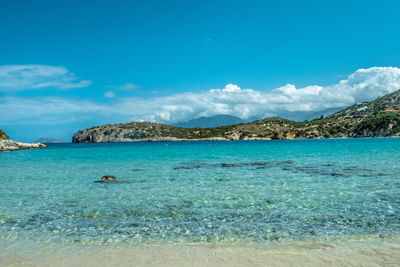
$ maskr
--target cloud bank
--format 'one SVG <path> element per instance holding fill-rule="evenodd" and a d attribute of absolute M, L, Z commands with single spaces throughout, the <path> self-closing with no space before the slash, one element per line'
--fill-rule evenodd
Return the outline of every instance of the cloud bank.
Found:
<path fill-rule="evenodd" d="M 86 87 L 90 85 L 90 81 L 81 79 L 64 67 L 43 65 L 4 65 L 0 67 L 0 92 L 11 92 L 32 89 L 37 89 L 47 87 L 55 87 L 60 89 L 64 89 Z"/>
<path fill-rule="evenodd" d="M 151 121 L 169 123 L 184 121 L 203 116 L 211 116 L 219 114 L 229 114 L 244 118 L 248 118 L 273 116 L 285 112 L 308 111 L 320 111 L 330 108 L 335 108 L 348 106 L 358 102 L 370 100 L 394 91 L 400 89 L 400 69 L 393 67 L 375 67 L 366 69 L 360 69 L 351 74 L 347 78 L 329 86 L 311 85 L 300 89 L 291 84 L 267 91 L 263 91 L 252 89 L 243 89 L 234 84 L 228 84 L 223 88 L 197 92 L 190 92 L 175 94 L 166 97 L 146 98 L 115 98 L 111 104 L 103 104 L 86 100 L 56 97 L 38 98 L 5 97 L 0 99 L 0 109 L 6 112 L 6 116 L 0 116 L 0 124 L 7 124 L 23 122 L 44 123 L 57 120 L 62 121 L 80 120 L 83 116 L 97 118 L 101 116 L 114 116 L 115 122 L 140 121 Z M 85 81 L 72 83 L 70 80 L 67 86 L 77 86 Z M 44 80 L 34 85 L 46 84 Z"/>
<path fill-rule="evenodd" d="M 268 91 L 260 91 L 253 89 L 241 89 L 238 85 L 230 84 L 221 89 L 213 89 L 203 92 L 177 94 L 165 97 L 149 99 L 123 99 L 118 104 L 121 112 L 127 113 L 132 112 L 132 120 L 142 120 L 168 122 L 174 122 L 183 121 L 202 116 L 212 116 L 218 114 L 229 114 L 244 118 L 273 116 L 285 112 L 308 111 L 320 111 L 330 108 L 335 108 L 348 106 L 358 102 L 372 100 L 378 97 L 394 91 L 400 89 L 400 69 L 392 67 L 375 67 L 367 69 L 360 69 L 350 75 L 345 79 L 336 84 L 325 86 L 313 85 L 297 89 L 294 85 L 290 84 Z"/>

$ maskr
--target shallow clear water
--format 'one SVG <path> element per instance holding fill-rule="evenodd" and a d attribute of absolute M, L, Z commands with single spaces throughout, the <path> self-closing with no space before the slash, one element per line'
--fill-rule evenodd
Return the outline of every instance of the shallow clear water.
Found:
<path fill-rule="evenodd" d="M 254 242 L 259 243 L 282 240 L 335 239 L 362 237 L 400 237 L 400 139 L 380 139 L 299 140 L 208 142 L 129 143 L 119 144 L 55 144 L 46 149 L 29 150 L 0 153 L 0 239 L 8 239 L 66 242 L 112 242 L 117 241 L 154 242 Z M 125 182 L 113 184 L 103 184 L 94 182 L 107 174 L 114 175 Z"/>

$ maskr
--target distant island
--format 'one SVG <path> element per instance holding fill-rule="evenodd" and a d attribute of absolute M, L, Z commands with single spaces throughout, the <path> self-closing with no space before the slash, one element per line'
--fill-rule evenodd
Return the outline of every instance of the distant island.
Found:
<path fill-rule="evenodd" d="M 46 144 L 53 143 L 67 143 L 63 140 L 57 139 L 54 138 L 43 137 L 39 138 L 36 142 L 37 143 L 42 143 Z"/>
<path fill-rule="evenodd" d="M 76 143 L 85 142 L 124 142 L 147 141 L 174 141 L 197 140 L 256 140 L 289 139 L 332 138 L 357 137 L 400 137 L 400 90 L 399 90 L 372 101 L 359 103 L 343 109 L 331 115 L 309 121 L 297 122 L 277 117 L 266 118 L 248 123 L 242 123 L 225 126 L 208 128 L 191 128 L 175 127 L 170 125 L 147 122 L 133 122 L 122 124 L 97 126 L 75 133 L 72 141 Z"/>

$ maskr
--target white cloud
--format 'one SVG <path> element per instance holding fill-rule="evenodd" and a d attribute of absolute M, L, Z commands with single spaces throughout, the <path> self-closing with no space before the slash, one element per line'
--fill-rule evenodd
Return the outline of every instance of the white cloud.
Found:
<path fill-rule="evenodd" d="M 187 120 L 202 116 L 210 116 L 218 114 L 230 114 L 243 118 L 272 116 L 289 111 L 318 111 L 326 109 L 348 106 L 360 101 L 371 100 L 396 90 L 400 89 L 400 69 L 391 67 L 375 67 L 367 69 L 360 69 L 338 83 L 327 86 L 313 85 L 301 88 L 297 88 L 290 84 L 268 91 L 260 91 L 252 89 L 242 89 L 237 85 L 229 84 L 222 88 L 199 92 L 189 92 L 176 94 L 164 97 L 144 98 L 125 98 L 117 99 L 111 104 L 100 104 L 85 100 L 65 98 L 38 98 L 34 99 L 20 98 L 0 98 L 0 108 L 6 114 L 0 117 L 0 124 L 17 123 L 24 121 L 42 123 L 45 118 L 64 120 L 81 120 L 83 116 L 87 118 L 98 118 L 101 114 L 114 117 L 116 122 L 133 120 L 140 121 L 175 122 Z"/>
<path fill-rule="evenodd" d="M 37 97 L 33 98 L 19 97 L 0 97 L 0 109 L 4 111 L 6 116 L 0 116 L 0 125 L 21 124 L 54 124 L 67 123 L 80 120 L 93 118 L 97 114 L 104 114 L 110 111 L 110 107 L 103 105 L 94 103 L 90 101 L 77 99 L 71 99 L 56 97 Z"/>
<path fill-rule="evenodd" d="M 31 89 L 37 89 L 47 87 L 55 87 L 60 89 L 77 88 L 90 86 L 91 82 L 87 80 L 83 80 L 75 75 L 74 73 L 70 72 L 66 68 L 57 66 L 39 65 L 2 65 L 0 68 L 0 92 L 10 92 Z"/>
<path fill-rule="evenodd" d="M 114 98 L 115 97 L 115 93 L 112 91 L 108 91 L 104 93 L 104 97 L 109 98 Z"/>
<path fill-rule="evenodd" d="M 124 83 L 126 84 L 118 85 L 108 85 L 107 87 L 119 90 L 123 90 L 128 91 L 139 88 L 139 85 L 131 83 Z"/>
<path fill-rule="evenodd" d="M 290 84 L 268 91 L 259 91 L 252 89 L 242 89 L 231 83 L 220 89 L 212 89 L 208 91 L 196 93 L 184 93 L 163 97 L 148 99 L 124 99 L 118 104 L 121 112 L 132 113 L 131 120 L 145 120 L 171 122 L 183 121 L 202 116 L 212 116 L 218 114 L 230 114 L 244 118 L 274 116 L 282 112 L 311 111 L 318 111 L 331 108 L 345 107 L 361 101 L 372 100 L 378 97 L 394 91 L 400 89 L 400 69 L 392 67 L 375 67 L 367 69 L 360 69 L 349 75 L 346 79 L 334 84 L 325 87 L 316 85 L 298 88 Z"/>

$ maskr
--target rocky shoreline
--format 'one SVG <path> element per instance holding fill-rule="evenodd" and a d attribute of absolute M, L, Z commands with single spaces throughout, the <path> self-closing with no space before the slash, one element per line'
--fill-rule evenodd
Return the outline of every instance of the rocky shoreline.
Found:
<path fill-rule="evenodd" d="M 47 146 L 43 144 L 39 143 L 25 143 L 9 140 L 0 140 L 0 152 L 5 151 L 14 151 L 24 149 L 44 148 L 48 147 Z"/>
<path fill-rule="evenodd" d="M 286 139 L 295 139 L 293 138 L 273 138 L 267 137 L 263 138 L 255 137 L 246 137 L 242 139 L 236 138 L 215 137 L 201 138 L 192 138 L 194 139 L 187 138 L 165 137 L 161 137 L 157 138 L 151 138 L 129 139 L 123 139 L 125 138 L 111 140 L 107 139 L 99 140 L 94 141 L 93 143 L 125 143 L 148 142 L 178 142 L 201 141 L 233 141 L 244 140 L 248 141 L 261 140 Z M 86 142 L 76 141 L 73 143 L 89 143 L 91 142 Z"/>

